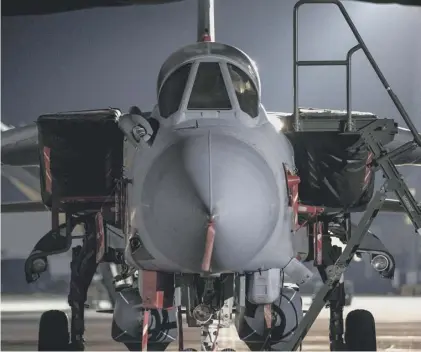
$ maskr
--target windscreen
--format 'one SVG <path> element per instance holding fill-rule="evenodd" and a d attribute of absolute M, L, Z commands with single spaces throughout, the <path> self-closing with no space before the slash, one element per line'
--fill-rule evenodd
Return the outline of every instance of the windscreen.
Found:
<path fill-rule="evenodd" d="M 256 88 L 253 82 L 247 74 L 239 68 L 231 64 L 228 64 L 228 68 L 233 84 L 234 88 L 241 110 L 248 114 L 253 118 L 258 116 L 259 100 L 258 93 Z"/>
<path fill-rule="evenodd" d="M 199 65 L 198 70 L 188 105 L 188 110 L 230 110 L 232 107 L 219 64 L 214 62 L 204 62 Z"/>
<path fill-rule="evenodd" d="M 159 97 L 159 109 L 161 117 L 167 118 L 178 110 L 182 99 L 191 68 L 191 64 L 187 64 L 182 66 L 173 72 L 168 78 L 165 82 L 160 92 Z"/>

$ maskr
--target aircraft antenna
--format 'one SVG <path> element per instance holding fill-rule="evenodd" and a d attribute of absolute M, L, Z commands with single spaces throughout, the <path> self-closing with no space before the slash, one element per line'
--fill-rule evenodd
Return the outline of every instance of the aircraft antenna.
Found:
<path fill-rule="evenodd" d="M 197 39 L 199 42 L 204 41 L 210 41 L 215 42 L 214 12 L 214 0 L 198 0 L 198 12 L 197 35 Z"/>

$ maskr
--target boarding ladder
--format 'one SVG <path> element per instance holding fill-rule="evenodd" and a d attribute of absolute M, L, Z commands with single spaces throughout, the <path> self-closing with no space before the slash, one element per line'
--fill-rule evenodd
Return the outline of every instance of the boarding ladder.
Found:
<path fill-rule="evenodd" d="M 421 147 L 421 138 L 406 111 L 379 68 L 342 3 L 338 0 L 302 0 L 297 2 L 294 8 L 293 33 L 293 68 L 294 100 L 293 133 L 324 131 L 331 131 L 335 128 L 341 128 L 340 133 L 358 133 L 373 155 L 373 161 L 371 165 L 373 171 L 381 169 L 386 180 L 382 188 L 375 193 L 358 225 L 331 271 L 331 275 L 317 294 L 312 304 L 295 331 L 294 335 L 285 347 L 285 351 L 296 351 L 310 328 L 328 300 L 329 295 L 338 284 L 341 276 L 349 264 L 377 214 L 385 201 L 387 192 L 395 192 L 410 219 L 413 223 L 417 233 L 421 236 L 421 210 L 394 163 L 392 158 Z M 337 6 L 355 37 L 358 43 L 348 51 L 345 60 L 332 60 L 304 61 L 298 60 L 298 9 L 305 4 L 333 4 Z M 362 124 L 353 116 L 351 106 L 351 57 L 359 50 L 363 51 L 368 60 L 412 134 L 413 140 L 390 152 L 383 146 L 390 141 L 390 136 L 397 127 L 392 119 L 376 119 Z M 303 121 L 298 103 L 298 69 L 303 66 L 346 66 L 346 92 L 347 120 L 345 124 L 340 125 L 332 119 L 325 119 L 321 121 Z"/>

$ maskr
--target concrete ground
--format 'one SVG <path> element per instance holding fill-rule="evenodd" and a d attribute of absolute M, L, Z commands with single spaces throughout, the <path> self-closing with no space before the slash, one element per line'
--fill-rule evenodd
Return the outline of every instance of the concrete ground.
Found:
<path fill-rule="evenodd" d="M 366 298 L 356 297 L 351 307 L 346 309 L 345 313 L 352 309 L 371 309 L 377 321 L 377 330 L 378 350 L 399 351 L 421 351 L 421 297 L 416 298 L 384 297 L 374 297 Z M 43 305 L 38 302 L 31 311 L 22 312 L 12 311 L 10 303 L 2 302 L 1 331 L 1 350 L 36 350 L 37 346 L 38 323 L 41 312 L 35 311 Z M 110 338 L 111 324 L 111 319 L 110 315 L 88 312 L 86 326 L 86 350 L 106 350 L 110 351 L 125 350 L 125 346 L 115 342 Z M 328 330 L 327 309 L 325 309 L 312 327 L 304 341 L 303 351 L 329 351 L 328 336 Z M 234 327 L 227 329 L 221 329 L 219 343 L 221 348 L 229 347 L 238 350 L 247 350 L 246 345 L 239 341 Z M 198 349 L 199 331 L 194 328 L 186 328 L 185 333 L 185 347 Z M 50 309 L 55 309 L 53 301 L 44 304 Z M 168 350 L 177 350 L 178 346 L 174 342 Z M 309 299 L 304 299 L 305 306 L 309 304 Z M 23 302 L 19 307 L 23 308 L 28 304 Z"/>

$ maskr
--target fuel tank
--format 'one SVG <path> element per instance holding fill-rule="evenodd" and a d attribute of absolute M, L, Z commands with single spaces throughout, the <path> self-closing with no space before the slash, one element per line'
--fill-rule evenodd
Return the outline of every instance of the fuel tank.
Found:
<path fill-rule="evenodd" d="M 124 343 L 128 346 L 141 346 L 144 312 L 141 304 L 142 300 L 137 288 L 129 287 L 121 290 L 116 297 L 114 309 L 111 333 L 113 339 L 118 342 Z M 149 342 L 148 347 L 152 350 L 165 350 L 166 347 L 177 338 L 176 309 L 151 309 L 150 313 L 148 329 L 149 335 Z"/>
<path fill-rule="evenodd" d="M 303 317 L 302 299 L 297 286 L 292 285 L 283 286 L 278 298 L 271 304 L 272 329 L 268 343 L 274 351 L 282 351 L 285 345 L 294 335 L 294 333 Z M 252 303 L 245 299 L 245 306 L 237 306 L 237 313 L 235 317 L 235 325 L 240 339 L 245 342 L 250 349 L 255 351 L 263 348 L 267 338 L 264 330 L 265 324 L 265 319 L 264 306 Z"/>

